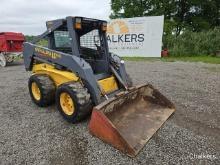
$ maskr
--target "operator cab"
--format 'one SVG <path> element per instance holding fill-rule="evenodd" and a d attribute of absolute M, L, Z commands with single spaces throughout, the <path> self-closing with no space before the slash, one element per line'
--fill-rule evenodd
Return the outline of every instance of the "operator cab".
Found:
<path fill-rule="evenodd" d="M 108 57 L 108 46 L 106 36 L 107 26 L 107 22 L 105 21 L 87 18 L 81 17 L 72 17 L 72 23 L 73 24 L 69 25 L 66 19 L 51 21 L 47 21 L 47 28 L 49 29 L 56 23 L 62 22 L 61 26 L 52 31 L 48 37 L 49 41 L 48 47 L 51 49 L 74 55 L 84 59 L 84 60 L 90 64 L 95 74 L 99 74 L 104 72 L 107 73 L 108 71 L 109 58 Z"/>

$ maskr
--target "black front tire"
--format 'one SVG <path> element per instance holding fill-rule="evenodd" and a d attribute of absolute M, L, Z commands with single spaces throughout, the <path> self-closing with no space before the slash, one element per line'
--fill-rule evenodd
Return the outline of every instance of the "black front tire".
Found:
<path fill-rule="evenodd" d="M 59 86 L 56 92 L 56 100 L 57 108 L 61 114 L 68 122 L 75 123 L 80 121 L 84 119 L 89 115 L 91 114 L 92 108 L 93 107 L 91 99 L 87 89 L 83 87 L 81 83 L 77 82 L 73 82 L 69 83 L 66 83 Z M 61 100 L 61 94 L 63 93 L 67 93 L 70 97 L 72 100 L 74 104 L 74 109 L 72 114 L 66 114 L 64 110 L 62 108 L 60 98 Z"/>
<path fill-rule="evenodd" d="M 33 75 L 29 78 L 28 87 L 29 87 L 29 91 L 32 101 L 37 105 L 41 107 L 45 107 L 51 105 L 55 100 L 55 87 L 54 83 L 50 78 L 49 76 L 45 75 Z M 36 83 L 38 88 L 39 88 L 40 92 L 40 99 L 36 99 L 33 94 L 32 88 L 32 84 L 35 83 Z"/>

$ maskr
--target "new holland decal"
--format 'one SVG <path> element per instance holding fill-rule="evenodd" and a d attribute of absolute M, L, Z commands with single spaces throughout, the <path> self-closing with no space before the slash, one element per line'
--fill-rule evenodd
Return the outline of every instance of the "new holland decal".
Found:
<path fill-rule="evenodd" d="M 50 51 L 42 48 L 36 47 L 35 48 L 35 52 L 39 53 L 40 55 L 52 58 L 52 59 L 56 59 L 61 58 L 61 55 L 55 52 Z"/>

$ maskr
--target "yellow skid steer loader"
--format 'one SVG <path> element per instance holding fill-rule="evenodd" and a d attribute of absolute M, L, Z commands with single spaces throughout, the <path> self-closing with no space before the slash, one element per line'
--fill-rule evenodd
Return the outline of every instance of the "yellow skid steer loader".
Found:
<path fill-rule="evenodd" d="M 25 67 L 27 71 L 33 71 L 29 81 L 29 91 L 33 102 L 39 106 L 44 107 L 56 102 L 57 108 L 66 120 L 72 123 L 80 121 L 92 113 L 89 125 L 90 133 L 96 136 L 105 142 L 109 143 L 129 156 L 134 157 L 141 149 L 145 144 L 170 116 L 175 110 L 174 105 L 156 89 L 151 84 L 145 84 L 138 86 L 133 86 L 131 79 L 125 70 L 124 61 L 117 56 L 109 52 L 106 35 L 107 25 L 106 21 L 81 17 L 67 17 L 64 19 L 60 19 L 46 22 L 47 30 L 31 43 L 24 43 L 24 57 Z M 47 47 L 38 46 L 36 43 L 43 38 L 49 42 Z"/>

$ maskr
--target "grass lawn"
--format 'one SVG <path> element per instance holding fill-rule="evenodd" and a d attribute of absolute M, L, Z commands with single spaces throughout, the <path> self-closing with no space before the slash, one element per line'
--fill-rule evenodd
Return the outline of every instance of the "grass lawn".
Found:
<path fill-rule="evenodd" d="M 145 57 L 123 57 L 124 60 L 131 61 L 156 61 L 173 62 L 177 61 L 192 62 L 201 62 L 215 64 L 220 64 L 220 57 L 204 56 L 193 56 L 189 57 L 165 57 L 161 58 Z"/>

